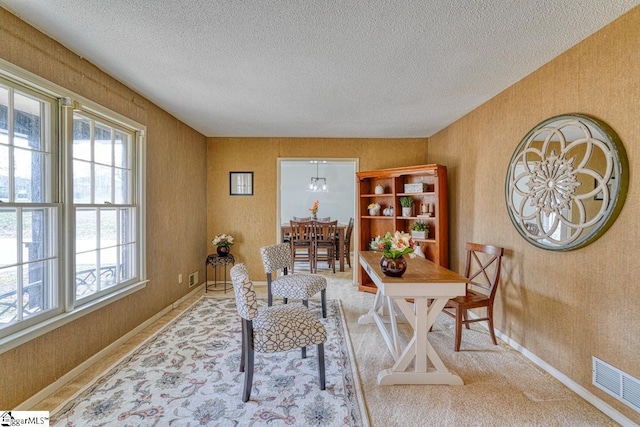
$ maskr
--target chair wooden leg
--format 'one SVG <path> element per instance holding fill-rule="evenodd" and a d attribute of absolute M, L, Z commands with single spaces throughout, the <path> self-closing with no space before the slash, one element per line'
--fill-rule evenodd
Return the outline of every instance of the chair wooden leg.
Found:
<path fill-rule="evenodd" d="M 455 344 L 454 349 L 456 352 L 460 350 L 461 341 L 462 329 L 462 321 L 463 313 L 462 315 L 463 310 L 458 307 L 457 309 L 456 307 L 456 321 L 455 329 L 456 327 L 455 336 Z"/>
<path fill-rule="evenodd" d="M 302 299 L 302 303 L 307 309 L 309 305 L 308 299 L 304 299 L 303 301 Z"/>
<path fill-rule="evenodd" d="M 245 350 L 247 338 L 246 337 L 246 328 L 244 319 L 242 319 L 241 323 L 242 327 L 241 338 L 241 351 L 240 372 L 245 372 L 245 356 L 246 350 Z"/>
<path fill-rule="evenodd" d="M 335 268 L 335 263 L 336 265 L 335 259 L 335 255 L 332 249 L 331 254 L 331 264 L 333 271 L 334 275 L 336 271 Z"/>
<path fill-rule="evenodd" d="M 283 298 L 283 302 L 285 305 L 288 304 L 288 298 Z"/>
<path fill-rule="evenodd" d="M 315 274 L 316 272 L 317 274 L 317 251 L 315 250 L 310 250 L 309 252 L 310 266 L 310 272 Z"/>
<path fill-rule="evenodd" d="M 320 390 L 325 390 L 326 383 L 325 374 L 324 346 L 323 343 L 317 344 L 318 362 L 318 366 L 320 386 Z"/>
<path fill-rule="evenodd" d="M 306 347 L 301 347 L 301 355 L 302 359 L 306 359 L 307 356 L 306 351 Z"/>
<path fill-rule="evenodd" d="M 488 306 L 487 309 L 488 321 L 489 327 L 489 331 L 494 345 L 497 345 L 497 341 L 495 335 L 494 329 L 493 320 L 492 306 Z"/>
<path fill-rule="evenodd" d="M 271 287 L 271 280 L 268 280 L 268 306 L 272 306 L 273 301 L 273 297 Z"/>
<path fill-rule="evenodd" d="M 468 315 L 467 310 L 464 310 L 463 313 L 463 322 L 467 330 L 468 329 L 469 331 L 470 327 L 468 321 Z"/>
<path fill-rule="evenodd" d="M 321 299 L 322 313 L 322 317 L 325 318 L 327 317 L 326 298 L 326 289 L 321 291 Z"/>
<path fill-rule="evenodd" d="M 248 321 L 243 319 L 243 322 L 247 322 L 245 329 L 246 331 L 245 338 L 246 336 L 245 351 L 245 378 L 242 398 L 243 402 L 247 402 L 249 400 L 251 391 L 254 367 L 253 333 L 252 326 Z"/>

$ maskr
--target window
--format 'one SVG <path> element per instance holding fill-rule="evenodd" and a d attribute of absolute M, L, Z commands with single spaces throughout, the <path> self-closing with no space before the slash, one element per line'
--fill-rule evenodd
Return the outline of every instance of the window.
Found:
<path fill-rule="evenodd" d="M 142 126 L 79 97 L 9 64 L 0 61 L 0 347 L 5 351 L 145 286 L 144 245 L 144 130 Z"/>
<path fill-rule="evenodd" d="M 121 128 L 104 120 L 99 120 L 86 113 L 75 112 L 73 116 L 73 147 L 72 151 L 74 224 L 75 238 L 75 301 L 80 301 L 93 298 L 107 292 L 113 287 L 136 279 L 136 210 L 134 202 L 132 183 L 133 168 L 132 155 L 135 133 Z"/>
<path fill-rule="evenodd" d="M 59 205 L 53 203 L 54 181 L 53 171 L 54 157 L 52 149 L 53 130 L 51 124 L 57 122 L 56 99 L 39 94 L 26 88 L 11 84 L 4 80 L 0 80 L 0 202 L 0 306 L 0 331 L 13 332 L 42 318 L 58 313 L 60 306 L 58 287 L 59 256 L 57 252 Z"/>

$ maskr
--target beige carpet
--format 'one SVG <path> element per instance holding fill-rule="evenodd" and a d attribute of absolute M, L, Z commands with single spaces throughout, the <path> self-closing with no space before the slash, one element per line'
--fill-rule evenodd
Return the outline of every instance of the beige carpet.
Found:
<path fill-rule="evenodd" d="M 325 270 L 318 271 L 329 279 L 328 298 L 339 298 L 342 302 L 361 378 L 364 396 L 371 423 L 373 427 L 450 426 L 617 426 L 615 422 L 515 351 L 504 345 L 493 346 L 487 331 L 478 326 L 472 326 L 472 331 L 464 331 L 462 352 L 453 352 L 453 320 L 446 316 L 440 316 L 429 338 L 448 368 L 456 372 L 465 382 L 465 386 L 401 386 L 379 386 L 376 382 L 378 371 L 390 367 L 394 362 L 374 324 L 361 325 L 356 322 L 360 315 L 367 312 L 374 298 L 374 294 L 358 292 L 351 280 L 352 270 L 333 275 Z M 109 357 L 39 404 L 34 409 L 51 411 L 121 356 L 176 315 L 179 310 L 174 310 L 161 322 L 149 328 Z M 401 329 L 408 338 L 409 325 L 402 325 Z M 213 294 L 223 296 L 221 291 Z M 181 307 L 189 306 L 187 301 Z M 233 295 L 228 291 L 226 297 Z"/>

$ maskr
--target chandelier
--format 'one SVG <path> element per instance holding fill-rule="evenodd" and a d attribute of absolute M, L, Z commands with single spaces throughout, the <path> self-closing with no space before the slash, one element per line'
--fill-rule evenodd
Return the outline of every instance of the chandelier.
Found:
<path fill-rule="evenodd" d="M 310 161 L 316 164 L 316 176 L 312 176 L 309 183 L 307 187 L 307 191 L 312 192 L 328 192 L 327 181 L 325 177 L 319 177 L 319 161 Z"/>

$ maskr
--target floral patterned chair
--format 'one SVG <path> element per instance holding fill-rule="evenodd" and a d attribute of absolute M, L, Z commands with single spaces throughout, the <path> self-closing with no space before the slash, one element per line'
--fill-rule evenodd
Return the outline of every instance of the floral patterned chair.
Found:
<path fill-rule="evenodd" d="M 272 306 L 273 296 L 283 297 L 286 305 L 289 299 L 300 299 L 305 306 L 308 307 L 308 299 L 320 291 L 321 295 L 322 316 L 326 319 L 326 292 L 327 282 L 325 278 L 320 275 L 314 274 L 288 274 L 288 270 L 292 269 L 293 260 L 290 245 L 286 243 L 281 243 L 260 248 L 264 270 L 267 276 L 268 292 L 268 305 Z M 283 272 L 277 278 L 273 278 L 273 272 Z"/>
<path fill-rule="evenodd" d="M 324 344 L 327 338 L 327 332 L 322 322 L 301 304 L 292 304 L 258 308 L 256 294 L 246 268 L 244 264 L 240 263 L 231 268 L 230 275 L 232 280 L 238 313 L 242 319 L 242 352 L 240 368 L 240 372 L 245 372 L 244 386 L 242 398 L 243 402 L 248 402 L 251 393 L 254 364 L 254 352 L 269 353 L 281 352 L 298 348 L 302 349 L 302 358 L 306 358 L 306 346 L 317 345 L 317 357 L 319 380 L 321 390 L 325 390 Z"/>

